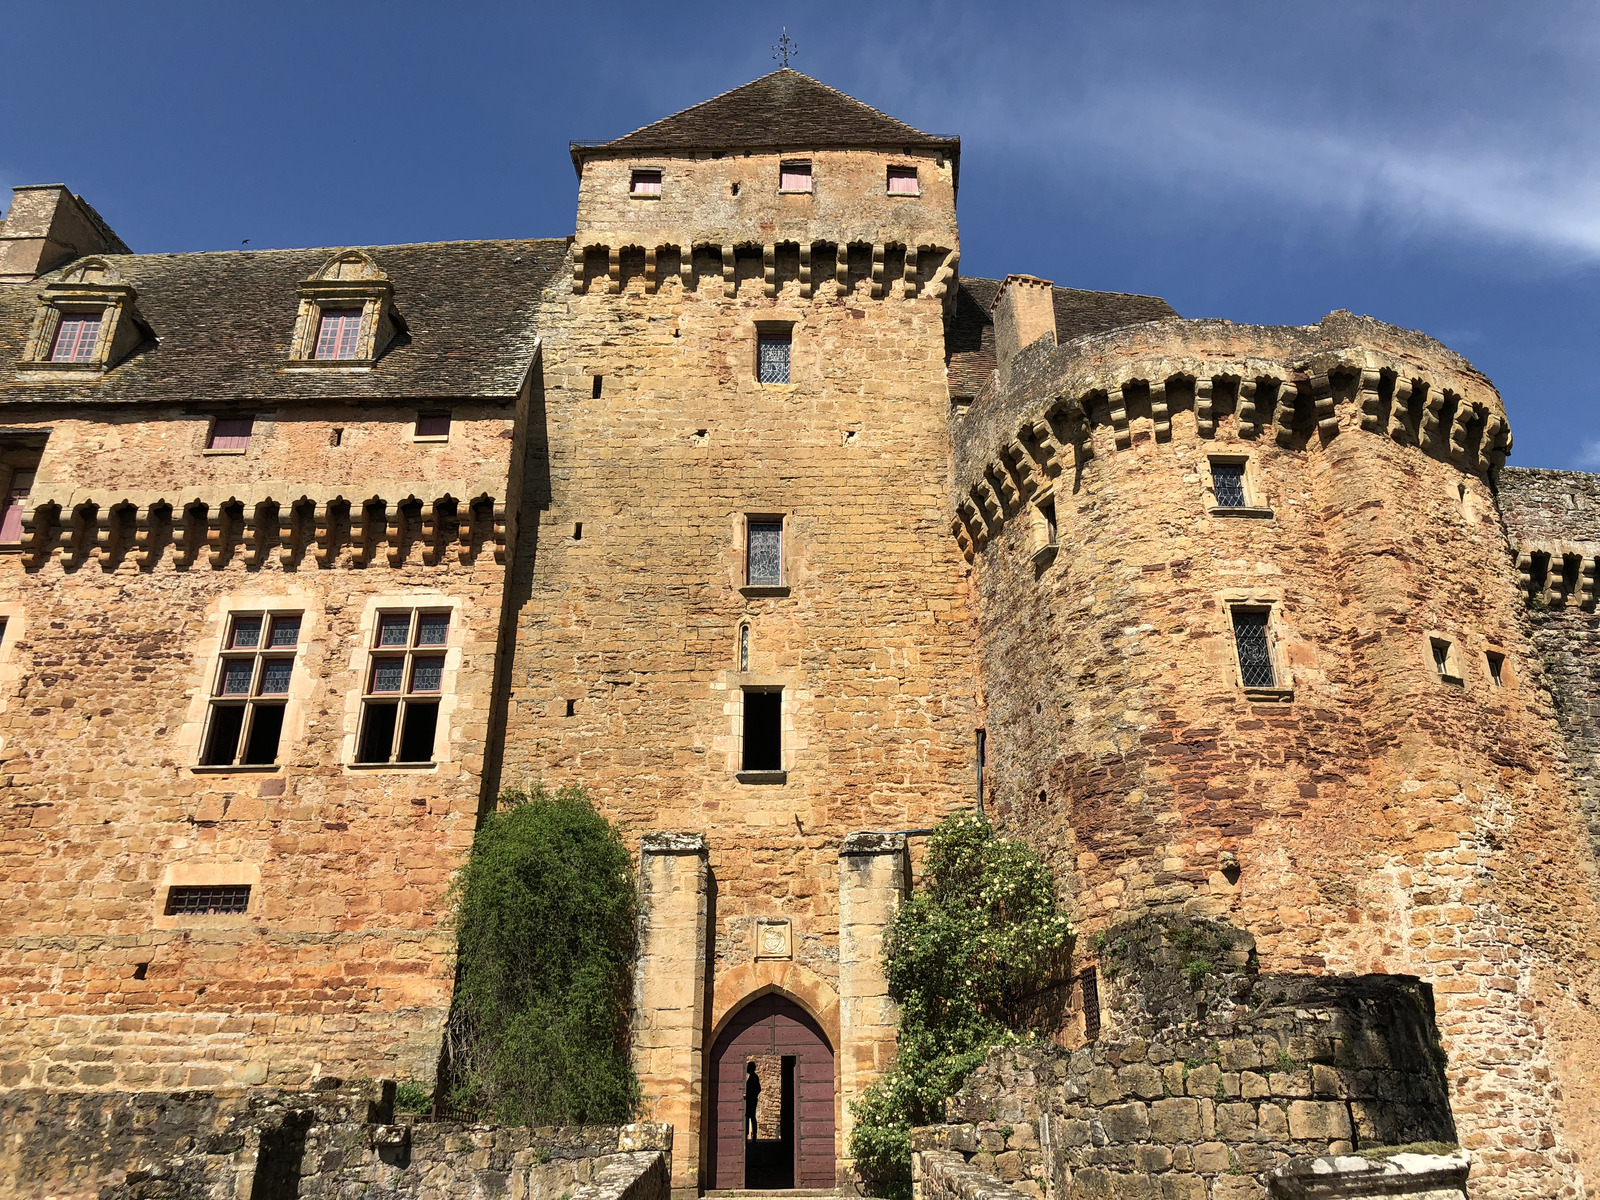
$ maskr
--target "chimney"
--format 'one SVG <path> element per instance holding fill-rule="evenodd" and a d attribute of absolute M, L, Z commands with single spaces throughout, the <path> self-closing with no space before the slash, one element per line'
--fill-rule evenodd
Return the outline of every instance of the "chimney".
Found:
<path fill-rule="evenodd" d="M 1001 384 L 1005 385 L 1009 380 L 1011 362 L 1020 351 L 1047 335 L 1055 343 L 1056 331 L 1052 282 L 1027 275 L 1007 275 L 991 307 L 995 341 Z"/>
<path fill-rule="evenodd" d="M 63 185 L 36 185 L 14 187 L 12 204 L 0 226 L 0 284 L 24 284 L 72 260 L 91 254 L 124 254 L 132 252 L 81 197 L 75 196 Z"/>

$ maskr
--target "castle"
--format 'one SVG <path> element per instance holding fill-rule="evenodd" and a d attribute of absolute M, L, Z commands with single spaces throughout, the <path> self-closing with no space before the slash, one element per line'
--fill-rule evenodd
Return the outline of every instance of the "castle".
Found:
<path fill-rule="evenodd" d="M 612 141 L 571 147 L 579 197 L 573 237 L 352 248 L 135 255 L 86 202 L 59 186 L 18 188 L 0 231 L 0 770 L 5 784 L 0 862 L 0 1102 L 305 1086 L 324 1076 L 433 1077 L 451 996 L 448 882 L 503 786 L 582 782 L 637 849 L 643 902 L 633 1046 L 652 1121 L 673 1125 L 672 1193 L 743 1186 L 743 1072 L 753 1057 L 793 1058 L 794 1187 L 832 1188 L 846 1168 L 850 1104 L 894 1054 L 881 942 L 930 825 L 976 805 L 1048 859 L 1079 931 L 1062 1044 L 1083 1047 L 1116 1031 L 1094 935 L 1152 913 L 1221 921 L 1249 935 L 1262 971 L 1319 978 L 1412 976 L 1430 990 L 1455 1130 L 1474 1156 L 1474 1196 L 1576 1196 L 1600 1171 L 1600 941 L 1596 477 L 1507 467 L 1512 432 L 1499 394 L 1467 361 L 1426 336 L 1340 311 L 1307 328 L 1182 319 L 1161 299 L 961 276 L 956 208 L 961 150 L 787 68 Z M 1344 1097 L 1345 1121 L 1284 1135 L 1323 1152 L 1370 1142 L 1359 1101 Z M 1240 1195 L 1225 1159 L 1171 1195 Z"/>

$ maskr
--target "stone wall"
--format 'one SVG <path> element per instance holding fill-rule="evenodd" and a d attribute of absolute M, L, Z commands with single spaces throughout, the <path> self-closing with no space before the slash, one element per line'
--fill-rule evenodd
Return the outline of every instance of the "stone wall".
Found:
<path fill-rule="evenodd" d="M 1433 987 L 1463 1143 L 1473 1149 L 1484 1195 L 1563 1194 L 1600 1168 L 1600 1142 L 1573 1098 L 1600 1082 L 1593 930 L 1599 923 L 1581 807 L 1565 773 L 1562 735 L 1538 671 L 1491 486 L 1507 444 L 1497 395 L 1465 362 L 1416 334 L 1338 313 L 1313 328 L 1276 329 L 1172 320 L 1022 351 L 1012 365 L 1013 389 L 983 395 L 956 424 L 955 532 L 976 565 L 991 811 L 1045 854 L 1070 895 L 1081 932 L 1080 966 L 1093 965 L 1097 932 L 1152 910 L 1221 916 L 1253 934 L 1264 972 L 1415 975 Z M 1267 613 L 1275 688 L 1243 687 L 1230 614 L 1235 605 Z M 1212 490 L 1212 458 L 1244 462 L 1249 502 L 1241 512 L 1220 512 Z M 1053 504 L 1058 545 L 1043 544 L 1039 504 Z M 1434 670 L 1433 640 L 1450 644 L 1450 670 Z M 1494 684 L 1488 654 L 1503 655 L 1506 687 Z"/>
<path fill-rule="evenodd" d="M 398 1200 L 443 1200 L 462 1195 L 496 1195 L 518 1200 L 668 1200 L 672 1129 L 658 1125 L 532 1129 L 423 1120 L 393 1111 L 394 1084 L 341 1086 L 337 1080 L 323 1080 L 328 1086 L 301 1093 L 264 1089 L 226 1092 L 70 1093 L 31 1091 L 1 1093 L 0 1192 L 20 1200 L 336 1200 L 359 1191 Z"/>
<path fill-rule="evenodd" d="M 449 875 L 468 847 L 482 801 L 505 575 L 489 524 L 480 522 L 464 554 L 452 529 L 396 518 L 400 501 L 490 492 L 503 507 L 509 491 L 515 408 L 461 403 L 455 408 L 448 443 L 413 442 L 414 409 L 330 405 L 259 412 L 244 454 L 204 453 L 209 415 L 176 407 L 95 414 L 72 408 L 13 415 L 11 428 L 50 431 L 32 498 L 36 514 L 57 503 L 64 519 L 35 521 L 41 541 L 0 558 L 0 781 L 0 875 L 9 899 L 0 920 L 0 1086 L 169 1090 L 262 1084 L 302 1086 L 319 1071 L 432 1077 L 450 992 L 452 937 L 439 929 Z M 452 611 L 433 767 L 398 769 L 353 766 L 362 685 L 379 609 L 443 607 Z M 230 613 L 298 611 L 301 622 L 277 766 L 227 769 L 199 766 L 207 710 Z M 164 910 L 169 885 L 249 883 L 246 914 L 170 916 Z M 334 496 L 360 504 L 376 494 L 388 513 L 357 538 Z M 209 517 L 185 529 L 184 507 L 198 498 Z M 232 497 L 238 516 L 208 527 Z M 73 518 L 85 501 L 100 506 L 85 519 Z M 301 496 L 317 507 L 290 515 Z"/>

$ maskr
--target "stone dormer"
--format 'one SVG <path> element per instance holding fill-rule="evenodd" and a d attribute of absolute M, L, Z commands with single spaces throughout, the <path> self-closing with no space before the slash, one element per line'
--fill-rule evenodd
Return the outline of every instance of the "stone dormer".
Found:
<path fill-rule="evenodd" d="M 25 284 L 80 256 L 100 254 L 128 254 L 129 250 L 92 207 L 61 184 L 14 187 L 12 204 L 0 228 L 0 284 Z"/>
<path fill-rule="evenodd" d="M 811 295 L 814 259 L 817 283 L 834 279 L 849 289 L 852 258 L 859 278 L 871 275 L 871 295 L 950 295 L 958 244 L 956 205 L 960 139 L 929 135 L 793 70 L 783 69 L 610 142 L 571 144 L 580 183 L 574 256 L 576 290 L 582 291 L 630 252 L 648 255 L 650 288 L 658 281 L 658 260 L 670 260 L 683 275 L 718 270 L 733 284 L 739 258 L 761 259 L 769 276 L 793 255 L 805 295 Z"/>

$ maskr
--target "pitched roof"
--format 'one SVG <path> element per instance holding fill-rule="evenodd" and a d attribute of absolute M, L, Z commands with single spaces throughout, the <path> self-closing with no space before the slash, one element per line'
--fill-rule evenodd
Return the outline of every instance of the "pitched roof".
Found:
<path fill-rule="evenodd" d="M 137 291 L 136 308 L 156 338 L 93 382 L 20 382 L 15 369 L 35 315 L 40 285 L 60 275 L 54 271 L 32 285 L 0 286 L 0 402 L 182 402 L 186 401 L 447 398 L 510 398 L 517 394 L 533 358 L 540 289 L 566 262 L 566 239 L 432 243 L 364 248 L 393 284 L 393 305 L 408 329 L 367 372 L 285 371 L 299 304 L 298 290 L 339 248 L 102 256 Z"/>
<path fill-rule="evenodd" d="M 1002 281 L 978 278 L 963 278 L 957 294 L 955 312 L 947 327 L 946 354 L 951 394 L 970 396 L 979 395 L 997 364 L 990 310 Z M 1163 298 L 1150 296 L 1054 287 L 1052 296 L 1055 313 L 1056 336 L 1059 343 L 1128 325 L 1179 316 Z"/>
<path fill-rule="evenodd" d="M 576 166 L 586 152 L 699 149 L 722 150 L 762 147 L 805 148 L 921 145 L 945 147 L 959 154 L 959 138 L 929 135 L 793 69 L 786 67 L 611 141 L 600 143 L 572 142 L 572 156 Z"/>

